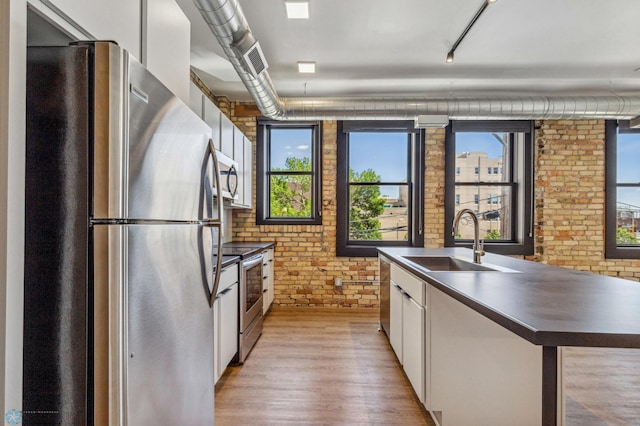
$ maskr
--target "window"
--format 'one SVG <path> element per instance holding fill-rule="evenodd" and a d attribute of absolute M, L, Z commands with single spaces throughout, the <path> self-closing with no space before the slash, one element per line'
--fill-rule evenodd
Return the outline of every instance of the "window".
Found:
<path fill-rule="evenodd" d="M 475 175 L 479 175 L 479 167 L 475 167 L 474 169 L 474 173 Z"/>
<path fill-rule="evenodd" d="M 256 205 L 257 212 L 256 219 L 257 224 L 321 224 L 321 206 L 320 199 L 321 189 L 320 155 L 321 147 L 320 123 L 279 122 L 259 119 L 257 128 Z"/>
<path fill-rule="evenodd" d="M 461 170 L 460 167 L 456 167 L 456 175 L 460 175 Z"/>
<path fill-rule="evenodd" d="M 606 258 L 640 258 L 640 170 L 637 166 L 637 156 L 640 151 L 640 129 L 630 129 L 627 121 L 606 121 L 606 226 L 605 249 Z"/>
<path fill-rule="evenodd" d="M 338 123 L 337 208 L 337 256 L 377 256 L 376 246 L 423 246 L 422 228 L 424 152 L 424 132 L 413 128 L 413 121 L 347 121 Z"/>
<path fill-rule="evenodd" d="M 446 168 L 445 197 L 445 222 L 448 227 L 452 226 L 455 214 L 461 209 L 468 208 L 477 213 L 480 226 L 480 237 L 485 240 L 485 250 L 502 254 L 533 254 L 532 168 L 533 164 L 532 145 L 533 121 L 454 121 L 447 127 L 445 155 Z M 468 216 L 463 216 L 456 237 L 445 231 L 445 247 L 462 246 L 471 247 L 474 233 L 473 222 Z M 486 170 L 492 177 L 478 175 L 477 170 Z M 457 176 L 451 172 L 459 166 L 464 172 Z M 463 170 L 476 171 L 472 174 Z"/>

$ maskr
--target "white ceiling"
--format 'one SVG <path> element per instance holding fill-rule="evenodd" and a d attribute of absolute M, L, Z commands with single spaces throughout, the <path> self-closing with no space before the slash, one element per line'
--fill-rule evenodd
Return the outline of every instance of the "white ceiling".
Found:
<path fill-rule="evenodd" d="M 575 94 L 640 94 L 640 0 L 499 0 L 489 6 L 456 50 L 454 64 L 445 64 L 446 54 L 484 0 L 310 0 L 310 20 L 287 20 L 283 0 L 239 0 L 253 34 L 260 43 L 269 65 L 269 73 L 279 95 L 283 97 L 402 96 L 446 97 L 451 96 L 538 94 L 550 95 Z M 191 0 L 176 0 L 192 23 L 191 62 L 197 73 L 216 95 L 225 95 L 234 101 L 251 99 Z M 317 61 L 317 74 L 298 74 L 297 61 Z"/>

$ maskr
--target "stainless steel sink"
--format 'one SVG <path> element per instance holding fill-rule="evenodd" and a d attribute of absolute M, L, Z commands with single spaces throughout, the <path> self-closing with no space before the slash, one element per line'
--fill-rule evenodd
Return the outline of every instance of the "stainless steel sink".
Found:
<path fill-rule="evenodd" d="M 470 271 L 504 271 L 505 268 L 491 266 L 487 266 L 482 264 L 478 264 L 453 257 L 418 256 L 402 256 L 404 259 L 430 271 L 449 271 L 453 272 Z"/>

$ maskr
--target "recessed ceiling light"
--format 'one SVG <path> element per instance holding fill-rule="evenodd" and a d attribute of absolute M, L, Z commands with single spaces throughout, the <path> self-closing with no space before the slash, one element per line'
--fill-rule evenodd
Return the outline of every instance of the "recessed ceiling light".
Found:
<path fill-rule="evenodd" d="M 316 63 L 314 62 L 300 62 L 299 60 L 298 64 L 298 68 L 300 73 L 315 73 L 316 71 Z"/>
<path fill-rule="evenodd" d="M 289 19 L 309 19 L 309 2 L 305 0 L 306 1 L 285 1 L 286 12 Z"/>

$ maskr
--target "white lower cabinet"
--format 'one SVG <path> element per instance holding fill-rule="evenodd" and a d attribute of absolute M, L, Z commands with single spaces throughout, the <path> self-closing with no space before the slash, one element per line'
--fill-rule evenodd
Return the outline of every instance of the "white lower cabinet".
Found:
<path fill-rule="evenodd" d="M 424 319 L 425 315 L 425 308 L 421 306 L 414 300 L 405 294 L 403 302 L 403 327 L 402 331 L 403 351 L 402 357 L 404 370 L 416 393 L 420 401 L 424 402 L 425 364 L 425 356 L 424 333 L 425 323 Z"/>
<path fill-rule="evenodd" d="M 275 249 L 271 248 L 266 250 L 263 258 L 263 316 L 269 311 L 274 299 L 274 250 Z"/>
<path fill-rule="evenodd" d="M 216 383 L 238 351 L 239 322 L 239 299 L 239 284 L 238 265 L 235 264 L 226 268 L 222 272 L 218 291 L 213 308 L 214 344 L 214 363 L 215 379 Z"/>
<path fill-rule="evenodd" d="M 432 381 L 431 412 L 441 426 L 479 424 L 497 426 L 532 426 L 541 424 L 542 368 L 542 347 L 534 345 L 437 289 L 431 287 L 431 331 L 432 347 L 431 351 Z"/>
<path fill-rule="evenodd" d="M 221 375 L 238 351 L 238 338 L 239 334 L 238 323 L 238 283 L 236 283 L 226 289 L 220 296 L 219 325 L 220 344 L 219 357 L 219 369 Z"/>
<path fill-rule="evenodd" d="M 403 360 L 403 347 L 402 343 L 403 339 L 403 292 L 401 288 L 392 281 L 390 291 L 390 327 L 389 335 L 390 344 L 401 364 Z"/>
<path fill-rule="evenodd" d="M 428 309 L 428 293 L 427 289 L 428 285 L 396 265 L 392 263 L 391 268 L 390 310 L 390 343 L 408 378 L 416 394 L 421 402 L 427 406 L 427 401 L 430 394 L 428 387 L 429 356 L 428 351 L 430 345 Z"/>

